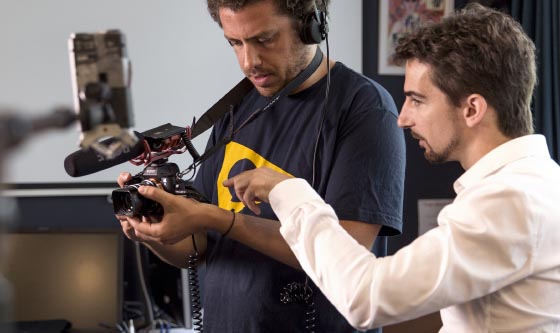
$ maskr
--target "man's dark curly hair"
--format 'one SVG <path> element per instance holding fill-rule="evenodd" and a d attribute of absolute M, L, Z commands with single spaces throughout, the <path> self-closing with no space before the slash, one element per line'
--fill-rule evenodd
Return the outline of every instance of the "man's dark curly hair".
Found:
<path fill-rule="evenodd" d="M 328 7 L 330 0 L 207 0 L 207 4 L 208 10 L 212 18 L 221 26 L 219 14 L 219 9 L 223 7 L 236 11 L 244 7 L 245 6 L 264 1 L 271 1 L 275 3 L 279 14 L 286 15 L 299 22 L 303 16 L 313 11 L 315 2 L 315 4 L 319 10 L 326 11 L 328 14 Z"/>
<path fill-rule="evenodd" d="M 472 2 L 463 10 L 450 17 L 445 18 L 439 23 L 430 23 L 419 28 L 399 40 L 394 58 L 397 63 L 402 64 L 408 60 L 415 59 L 431 67 L 431 81 L 449 97 L 449 101 L 458 107 L 461 100 L 471 94 L 476 93 L 482 95 L 498 114 L 498 126 L 503 134 L 513 138 L 533 133 L 532 117 L 530 106 L 532 95 L 536 80 L 535 45 L 525 33 L 521 25 L 508 15 Z"/>

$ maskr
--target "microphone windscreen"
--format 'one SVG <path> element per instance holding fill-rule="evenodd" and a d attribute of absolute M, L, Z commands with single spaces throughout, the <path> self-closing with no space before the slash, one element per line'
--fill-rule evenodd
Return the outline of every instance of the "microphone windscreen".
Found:
<path fill-rule="evenodd" d="M 108 159 L 94 149 L 81 149 L 72 153 L 65 158 L 64 167 L 68 175 L 75 177 L 80 177 L 101 171 L 128 161 L 139 156 L 145 152 L 144 139 L 140 133 L 134 132 L 138 139 L 138 141 L 133 146 L 123 150 L 119 154 L 112 158 Z M 102 141 L 102 144 L 109 145 L 117 140 L 116 138 L 112 138 Z"/>

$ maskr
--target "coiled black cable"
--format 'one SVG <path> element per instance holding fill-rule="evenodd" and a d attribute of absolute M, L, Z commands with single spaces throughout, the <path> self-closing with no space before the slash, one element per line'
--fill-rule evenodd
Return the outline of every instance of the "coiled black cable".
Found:
<path fill-rule="evenodd" d="M 182 140 L 187 150 L 190 154 L 194 161 L 197 161 L 200 157 L 200 155 L 195 148 L 190 139 L 188 135 L 184 131 L 181 135 Z"/>
<path fill-rule="evenodd" d="M 317 321 L 316 315 L 315 304 L 313 300 L 313 292 L 312 288 L 308 285 L 308 281 L 306 277 L 306 282 L 305 284 L 298 282 L 292 282 L 285 286 L 280 294 L 280 298 L 281 302 L 285 304 L 294 303 L 302 303 L 306 306 L 305 317 L 305 327 L 308 332 L 313 333 L 315 332 L 316 326 L 315 322 Z"/>
<path fill-rule="evenodd" d="M 194 253 L 188 255 L 188 263 L 189 289 L 191 298 L 192 314 L 192 323 L 193 327 L 196 332 L 203 332 L 202 317 L 202 310 L 200 298 L 200 292 L 198 276 L 198 264 L 199 254 L 196 246 L 195 237 L 193 233 L 192 238 Z"/>

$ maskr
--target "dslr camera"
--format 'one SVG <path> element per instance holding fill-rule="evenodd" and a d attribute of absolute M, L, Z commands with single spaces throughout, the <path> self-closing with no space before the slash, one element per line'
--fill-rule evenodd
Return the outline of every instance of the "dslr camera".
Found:
<path fill-rule="evenodd" d="M 165 124 L 142 133 L 147 154 L 132 162 L 138 165 L 143 158 L 147 166 L 142 172 L 133 177 L 122 188 L 113 190 L 112 195 L 113 208 L 116 214 L 132 217 L 149 216 L 160 217 L 164 215 L 163 207 L 158 203 L 142 196 L 138 191 L 139 186 L 150 186 L 162 189 L 169 193 L 179 195 L 199 201 L 209 203 L 207 199 L 192 186 L 191 182 L 183 180 L 178 166 L 174 163 L 168 163 L 168 157 L 173 154 L 178 154 L 188 151 L 194 159 L 198 155 L 184 129 L 170 124 Z"/>
<path fill-rule="evenodd" d="M 118 215 L 122 215 L 132 217 L 149 216 L 160 217 L 164 215 L 163 207 L 158 203 L 144 197 L 138 193 L 139 186 L 150 186 L 162 189 L 170 193 L 183 196 L 187 198 L 192 198 L 198 201 L 208 203 L 209 201 L 201 194 L 188 182 L 178 177 L 179 169 L 175 163 L 169 163 L 164 158 L 153 163 L 142 171 L 142 173 L 133 177 L 123 188 L 117 189 L 112 192 L 112 197 L 114 212 Z"/>

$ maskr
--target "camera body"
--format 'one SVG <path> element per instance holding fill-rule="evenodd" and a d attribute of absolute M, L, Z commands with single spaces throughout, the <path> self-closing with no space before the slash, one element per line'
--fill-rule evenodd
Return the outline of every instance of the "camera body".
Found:
<path fill-rule="evenodd" d="M 169 193 L 182 196 L 188 198 L 192 198 L 198 201 L 207 203 L 210 202 L 189 183 L 178 176 L 180 171 L 177 165 L 173 163 L 169 163 L 164 159 L 155 162 L 145 168 L 141 174 L 135 176 L 120 189 L 113 190 L 112 195 L 113 206 L 115 214 L 133 217 L 149 216 L 160 217 L 164 214 L 163 207 L 158 203 L 150 199 L 144 197 L 138 193 L 139 186 L 150 186 L 162 189 Z"/>

